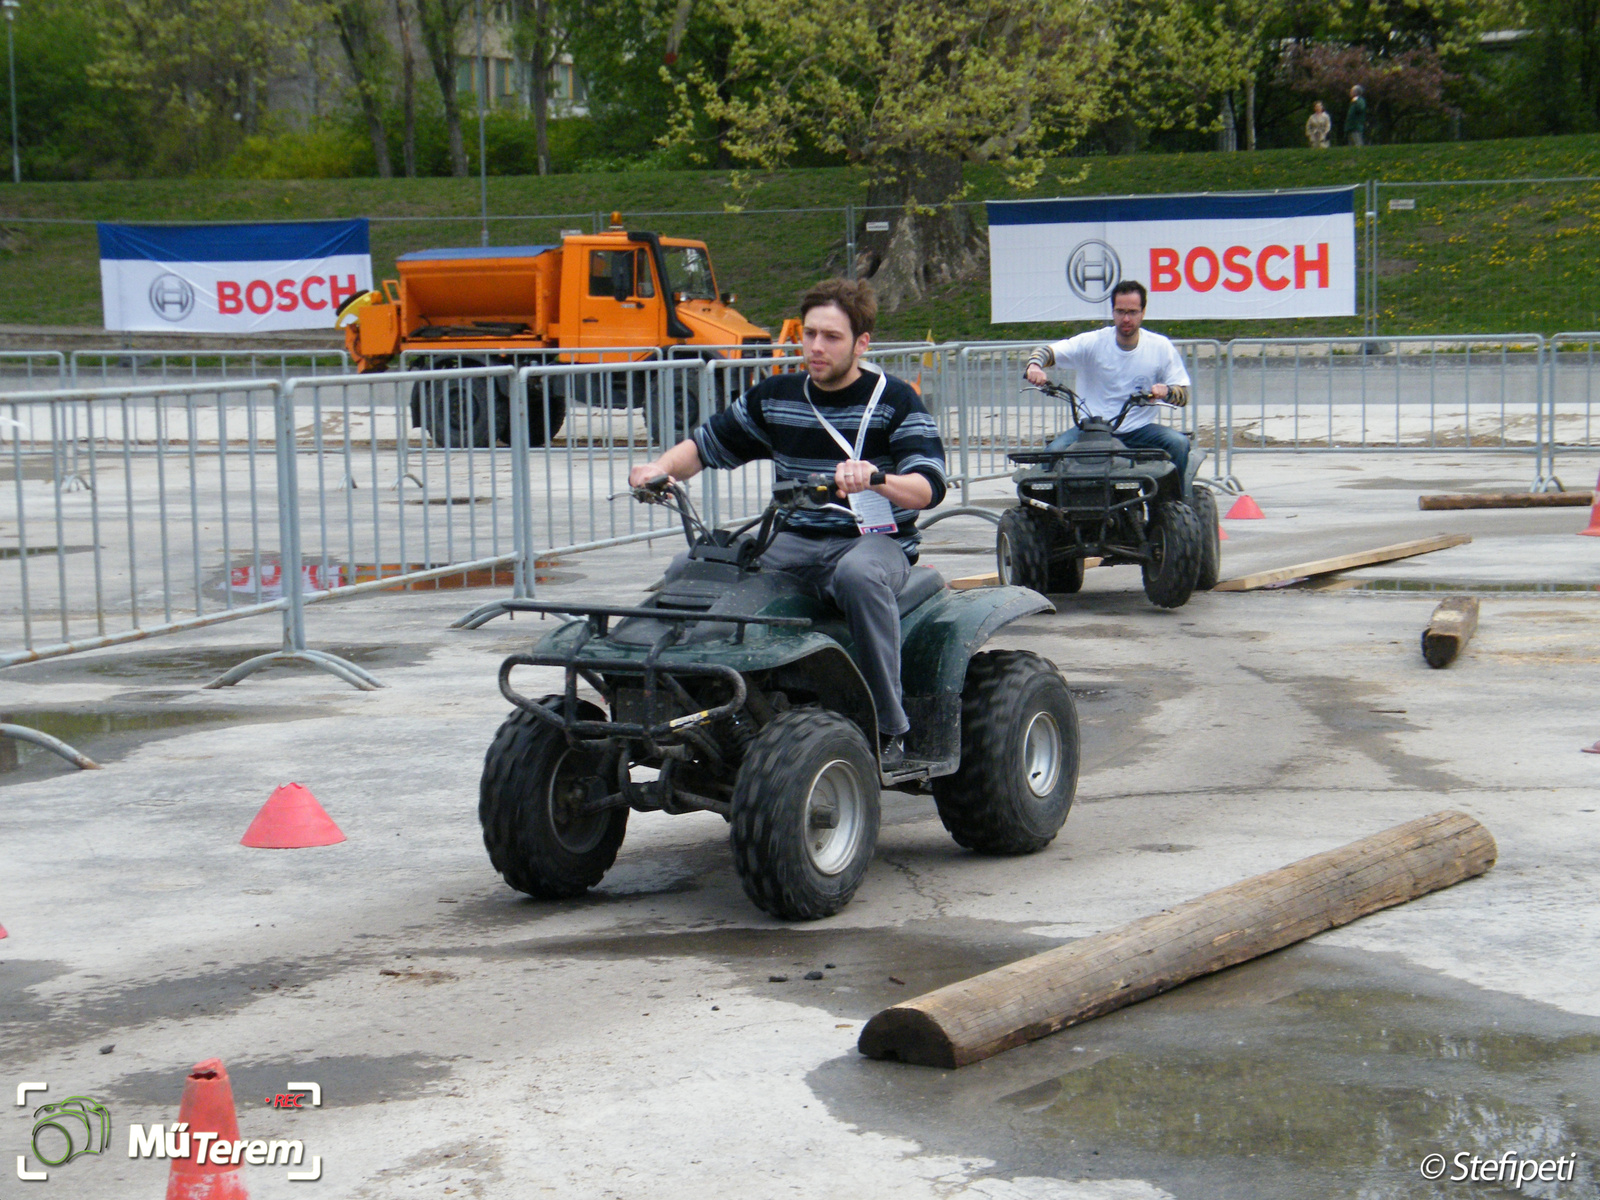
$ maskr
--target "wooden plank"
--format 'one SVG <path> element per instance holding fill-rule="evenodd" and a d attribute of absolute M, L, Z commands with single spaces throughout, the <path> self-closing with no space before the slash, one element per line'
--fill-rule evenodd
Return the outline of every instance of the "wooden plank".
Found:
<path fill-rule="evenodd" d="M 997 571 L 990 573 L 952 579 L 948 581 L 947 586 L 956 590 L 965 590 L 999 585 L 999 579 Z M 1101 565 L 1102 559 L 1095 557 L 1086 557 L 1083 561 L 1086 570 Z"/>
<path fill-rule="evenodd" d="M 1421 641 L 1423 656 L 1430 667 L 1442 668 L 1450 664 L 1466 645 L 1476 630 L 1479 614 L 1479 600 L 1474 597 L 1449 597 L 1438 605 L 1423 632 Z"/>
<path fill-rule="evenodd" d="M 1482 493 L 1419 495 L 1419 509 L 1426 511 L 1555 507 L 1589 507 L 1593 502 L 1594 493 L 1590 491 L 1573 492 L 1527 493 Z"/>
<path fill-rule="evenodd" d="M 1414 556 L 1472 542 L 1471 536 L 1462 534 L 1446 534 L 1322 560 L 1251 574 L 1220 582 L 1212 590 L 1221 592 L 1253 590 L 1270 585 Z"/>
<path fill-rule="evenodd" d="M 1466 814 L 1445 810 L 1218 890 L 1165 911 L 936 990 L 879 1012 L 864 1027 L 857 1048 L 871 1057 L 946 1068 L 960 1067 L 1163 992 L 1193 978 L 1229 967 L 1380 910 L 1483 873 L 1495 862 L 1497 850 L 1490 832 Z"/>

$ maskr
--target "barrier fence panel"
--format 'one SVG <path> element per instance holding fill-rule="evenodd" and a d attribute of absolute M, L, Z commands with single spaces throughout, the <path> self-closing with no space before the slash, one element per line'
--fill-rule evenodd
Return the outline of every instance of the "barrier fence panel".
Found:
<path fill-rule="evenodd" d="M 1236 339 L 1228 344 L 1228 409 L 1225 472 L 1233 475 L 1233 454 L 1268 449 L 1315 451 L 1449 451 L 1457 454 L 1477 449 L 1524 452 L 1532 456 L 1535 489 L 1546 483 L 1540 434 L 1543 405 L 1545 340 L 1540 334 L 1445 337 Z"/>
<path fill-rule="evenodd" d="M 1563 486 L 1556 474 L 1556 457 L 1559 452 L 1592 451 L 1600 446 L 1600 428 L 1595 419 L 1596 402 L 1600 399 L 1600 332 L 1571 332 L 1554 335 L 1549 342 L 1545 418 L 1543 425 L 1546 454 L 1544 476 L 1554 488 Z"/>
<path fill-rule="evenodd" d="M 274 459 L 274 381 L 254 380 L 235 383 L 10 394 L 0 399 L 0 419 L 29 427 L 29 435 L 0 448 L 0 667 L 97 648 L 282 608 L 280 490 Z M 82 448 L 75 465 L 65 450 L 72 445 Z M 68 486 L 71 468 L 81 486 Z"/>
<path fill-rule="evenodd" d="M 513 585 L 515 595 L 526 595 L 519 545 L 526 505 L 525 456 L 514 451 L 514 432 L 528 442 L 525 424 L 512 430 L 514 367 L 398 372 L 292 379 L 283 384 L 279 405 L 280 465 L 293 522 L 285 557 L 302 567 L 288 582 L 283 649 L 239 664 L 216 682 L 228 686 L 267 666 L 291 660 L 307 661 L 365 689 L 380 685 L 358 666 L 306 644 L 304 606 L 379 591 Z"/>
<path fill-rule="evenodd" d="M 0 392 L 28 391 L 67 387 L 67 361 L 64 352 L 47 350 L 0 350 Z"/>
<path fill-rule="evenodd" d="M 99 387 L 127 383 L 138 384 L 205 381 L 238 378 L 283 380 L 292 376 L 345 374 L 349 369 L 349 356 L 344 350 L 332 348 L 287 348 L 280 350 L 76 350 L 71 354 L 70 373 L 73 387 Z"/>

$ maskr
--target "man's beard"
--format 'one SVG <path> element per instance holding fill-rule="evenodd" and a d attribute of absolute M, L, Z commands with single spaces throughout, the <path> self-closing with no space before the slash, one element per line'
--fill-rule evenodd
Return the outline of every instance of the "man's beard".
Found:
<path fill-rule="evenodd" d="M 828 373 L 820 378 L 813 373 L 811 377 L 813 383 L 825 389 L 843 380 L 854 369 L 856 362 L 853 356 L 843 364 L 832 368 Z"/>

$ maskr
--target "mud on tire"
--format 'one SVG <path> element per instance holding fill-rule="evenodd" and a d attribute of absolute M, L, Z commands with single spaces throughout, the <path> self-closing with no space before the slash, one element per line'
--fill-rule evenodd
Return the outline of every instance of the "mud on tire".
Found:
<path fill-rule="evenodd" d="M 1193 509 L 1180 501 L 1164 501 L 1157 504 L 1147 534 L 1152 550 L 1152 560 L 1142 564 L 1144 589 L 1149 600 L 1161 608 L 1177 608 L 1186 603 L 1196 585 L 1201 557 L 1201 528 Z"/>
<path fill-rule="evenodd" d="M 738 773 L 732 801 L 730 840 L 736 869 L 747 895 L 760 909 L 785 920 L 809 920 L 833 915 L 848 904 L 866 873 L 875 848 L 879 825 L 879 776 L 877 759 L 858 726 L 841 716 L 816 708 L 781 713 L 756 736 Z"/>
<path fill-rule="evenodd" d="M 591 753 L 570 747 L 561 731 L 519 708 L 507 717 L 487 751 L 480 786 L 479 817 L 491 863 L 511 887 L 535 897 L 554 899 L 576 897 L 597 883 L 614 862 L 625 833 L 629 810 L 625 808 L 584 815 L 570 813 L 571 804 L 588 796 L 590 783 L 606 766 Z M 579 713 L 584 719 L 605 720 L 605 714 L 593 704 L 579 702 Z M 560 696 L 545 696 L 540 704 L 560 703 Z"/>
<path fill-rule="evenodd" d="M 1024 651 L 989 651 L 972 657 L 962 695 L 962 744 L 960 769 L 956 774 L 934 780 L 932 786 L 940 819 L 958 844 L 983 854 L 1006 855 L 1035 852 L 1051 842 L 1065 821 L 1074 798 L 1079 769 L 1079 737 L 1075 705 L 1062 675 L 1045 659 Z"/>

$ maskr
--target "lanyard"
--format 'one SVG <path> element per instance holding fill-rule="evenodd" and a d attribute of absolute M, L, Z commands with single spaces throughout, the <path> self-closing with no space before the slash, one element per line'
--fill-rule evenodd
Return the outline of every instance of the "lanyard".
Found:
<path fill-rule="evenodd" d="M 872 364 L 862 363 L 863 368 L 877 373 L 878 378 L 869 402 L 863 414 L 854 448 L 827 418 L 823 416 L 811 398 L 811 381 L 808 375 L 805 382 L 806 398 L 819 422 L 851 460 L 860 461 L 868 428 L 876 407 L 885 391 L 887 377 L 881 369 Z"/>

